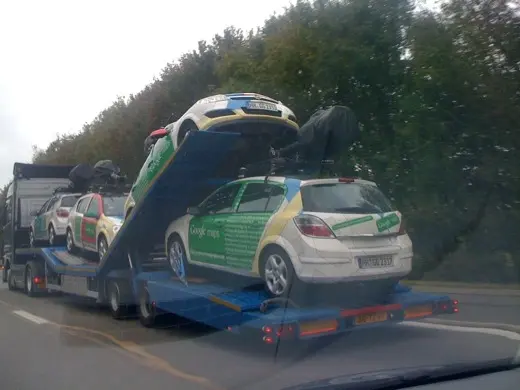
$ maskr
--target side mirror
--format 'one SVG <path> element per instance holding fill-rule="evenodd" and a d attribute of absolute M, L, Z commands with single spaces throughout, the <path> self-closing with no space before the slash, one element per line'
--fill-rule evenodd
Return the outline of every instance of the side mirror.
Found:
<path fill-rule="evenodd" d="M 192 206 L 194 207 L 189 207 L 187 210 L 187 214 L 194 216 L 199 216 L 203 214 L 202 210 L 197 206 Z"/>
<path fill-rule="evenodd" d="M 34 210 L 30 212 L 30 216 L 33 217 L 37 216 L 39 213 L 38 211 Z"/>

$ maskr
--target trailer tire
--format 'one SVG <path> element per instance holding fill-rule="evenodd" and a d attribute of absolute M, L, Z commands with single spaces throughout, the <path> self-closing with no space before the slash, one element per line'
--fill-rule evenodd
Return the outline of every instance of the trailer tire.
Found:
<path fill-rule="evenodd" d="M 2 282 L 7 283 L 8 279 L 8 270 L 10 267 L 9 263 L 7 261 L 3 268 L 2 273 Z"/>
<path fill-rule="evenodd" d="M 117 281 L 110 281 L 108 287 L 108 292 L 107 296 L 109 304 L 110 311 L 113 318 L 119 320 L 124 318 L 128 315 L 129 311 L 128 306 L 121 304 L 121 289 Z"/>
<path fill-rule="evenodd" d="M 39 294 L 36 288 L 35 290 L 33 277 L 38 276 L 41 272 L 41 268 L 38 264 L 33 261 L 29 261 L 25 267 L 24 278 L 24 291 L 29 297 L 33 297 Z"/>
<path fill-rule="evenodd" d="M 154 327 L 157 321 L 157 310 L 155 304 L 150 302 L 150 298 L 147 287 L 144 285 L 140 292 L 139 297 L 138 311 L 140 323 L 145 327 L 149 328 Z"/>
<path fill-rule="evenodd" d="M 11 269 L 10 267 L 7 271 L 7 280 L 8 288 L 10 291 L 14 291 L 16 289 L 16 285 L 13 274 Z"/>

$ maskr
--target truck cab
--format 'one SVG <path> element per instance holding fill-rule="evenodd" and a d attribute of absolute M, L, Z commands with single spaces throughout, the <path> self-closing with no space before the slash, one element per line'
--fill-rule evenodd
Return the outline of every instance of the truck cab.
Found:
<path fill-rule="evenodd" d="M 73 166 L 61 166 L 15 163 L 13 171 L 13 179 L 8 188 L 5 204 L 0 225 L 3 227 L 0 245 L 0 263 L 4 266 L 2 277 L 3 281 L 7 281 L 8 270 L 14 270 L 18 265 L 23 270 L 25 256 L 18 256 L 30 250 L 30 233 L 32 219 L 48 199 L 53 196 L 56 189 L 62 187 L 67 187 L 71 184 L 68 175 Z"/>

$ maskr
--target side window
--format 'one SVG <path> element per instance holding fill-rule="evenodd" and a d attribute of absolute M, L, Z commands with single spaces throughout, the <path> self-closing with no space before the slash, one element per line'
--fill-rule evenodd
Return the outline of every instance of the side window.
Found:
<path fill-rule="evenodd" d="M 241 185 L 239 184 L 235 184 L 220 189 L 204 201 L 201 206 L 204 210 L 206 212 L 210 214 L 215 214 L 228 213 L 232 211 L 233 207 L 233 203 L 236 196 Z"/>
<path fill-rule="evenodd" d="M 42 206 L 38 212 L 38 215 L 40 215 L 44 213 L 45 213 L 46 210 L 51 200 L 52 199 L 50 199 L 46 201 Z"/>
<path fill-rule="evenodd" d="M 46 212 L 52 209 L 56 205 L 58 198 L 52 198 L 45 209 L 44 212 Z"/>
<path fill-rule="evenodd" d="M 12 198 L 10 197 L 6 199 L 5 205 L 5 209 L 6 217 L 5 222 L 6 224 L 11 222 L 12 220 Z"/>
<path fill-rule="evenodd" d="M 285 197 L 285 191 L 283 187 L 275 185 L 270 185 L 269 188 L 269 199 L 267 203 L 266 210 L 266 212 L 274 213 L 274 212 L 278 210 L 278 209 L 282 203 Z"/>
<path fill-rule="evenodd" d="M 76 206 L 76 211 L 81 214 L 84 214 L 87 208 L 87 206 L 91 198 L 92 197 L 85 197 L 79 201 L 77 207 Z"/>
<path fill-rule="evenodd" d="M 269 185 L 264 183 L 248 183 L 242 195 L 237 211 L 242 213 L 249 212 L 265 212 L 268 203 L 269 197 Z"/>
<path fill-rule="evenodd" d="M 94 215 L 97 215 L 98 211 L 99 201 L 97 197 L 93 197 L 91 202 L 87 210 L 87 213 L 90 213 Z"/>

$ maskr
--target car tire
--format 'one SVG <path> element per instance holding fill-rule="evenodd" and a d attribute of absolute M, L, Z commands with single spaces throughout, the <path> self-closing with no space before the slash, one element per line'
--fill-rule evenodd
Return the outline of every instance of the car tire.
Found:
<path fill-rule="evenodd" d="M 77 247 L 75 246 L 72 231 L 69 229 L 67 229 L 66 234 L 66 243 L 67 251 L 72 254 L 76 254 L 78 251 Z"/>
<path fill-rule="evenodd" d="M 292 262 L 286 252 L 281 248 L 277 246 L 268 247 L 262 254 L 260 265 L 260 274 L 264 282 L 267 291 L 273 298 L 287 298 L 291 295 L 291 291 L 296 278 L 294 268 Z"/>
<path fill-rule="evenodd" d="M 176 276 L 181 282 L 186 283 L 189 274 L 190 266 L 187 260 L 186 250 L 181 238 L 176 234 L 174 234 L 169 237 L 167 251 L 168 249 L 168 261 L 171 269 Z"/>
<path fill-rule="evenodd" d="M 48 229 L 49 245 L 51 247 L 55 246 L 56 244 L 56 234 L 53 225 L 50 225 Z"/>
<path fill-rule="evenodd" d="M 188 133 L 200 130 L 198 128 L 194 122 L 190 120 L 186 120 L 180 127 L 177 139 L 177 148 L 181 145 L 185 138 Z"/>
<path fill-rule="evenodd" d="M 29 263 L 26 267 L 24 275 L 24 290 L 27 296 L 32 297 L 35 295 L 34 283 L 33 278 L 33 270 L 30 264 Z"/>
<path fill-rule="evenodd" d="M 7 271 L 7 280 L 8 288 L 11 292 L 12 291 L 16 289 L 16 283 L 11 269 L 10 267 Z"/>
<path fill-rule="evenodd" d="M 124 318 L 128 315 L 129 311 L 129 306 L 121 304 L 121 290 L 120 286 L 117 281 L 110 281 L 108 287 L 108 292 L 107 297 L 109 304 L 110 311 L 113 318 L 119 320 Z"/>
<path fill-rule="evenodd" d="M 3 268 L 2 271 L 2 282 L 7 283 L 8 279 L 8 270 L 10 266 L 9 263 L 5 263 Z"/>
<path fill-rule="evenodd" d="M 101 262 L 103 257 L 106 253 L 108 249 L 108 244 L 107 240 L 104 235 L 100 235 L 99 239 L 98 240 L 98 261 Z"/>
<path fill-rule="evenodd" d="M 145 327 L 149 328 L 154 327 L 157 321 L 157 309 L 155 305 L 150 300 L 148 289 L 144 285 L 139 294 L 138 310 L 139 320 L 141 324 Z"/>
<path fill-rule="evenodd" d="M 37 240 L 35 238 L 33 229 L 31 229 L 29 233 L 29 244 L 31 248 L 36 248 L 37 246 Z"/>

